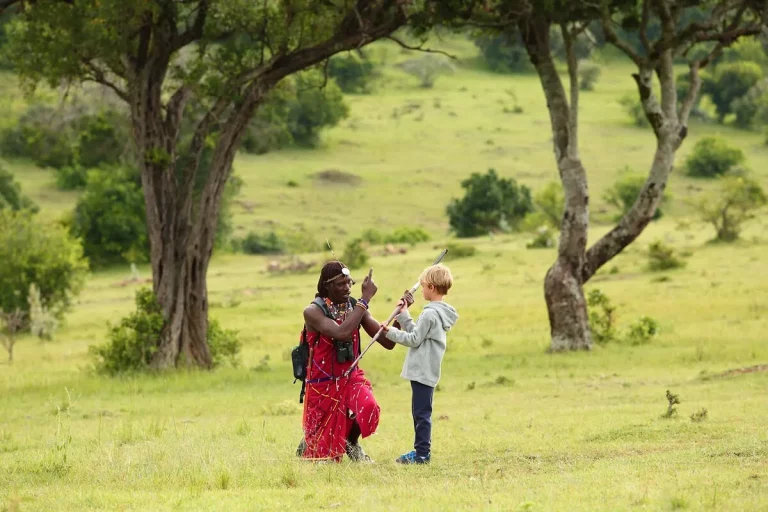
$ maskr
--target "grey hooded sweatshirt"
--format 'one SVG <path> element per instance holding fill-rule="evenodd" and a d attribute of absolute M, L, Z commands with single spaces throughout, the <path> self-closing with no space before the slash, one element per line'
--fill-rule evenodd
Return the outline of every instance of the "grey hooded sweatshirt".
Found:
<path fill-rule="evenodd" d="M 406 356 L 401 376 L 405 379 L 418 382 L 427 386 L 435 387 L 439 381 L 441 374 L 441 364 L 446 348 L 446 334 L 454 325 L 458 319 L 458 314 L 453 307 L 441 301 L 434 301 L 427 304 L 416 322 L 412 318 L 407 310 L 396 317 L 403 330 L 391 327 L 386 335 L 387 339 L 410 348 Z"/>

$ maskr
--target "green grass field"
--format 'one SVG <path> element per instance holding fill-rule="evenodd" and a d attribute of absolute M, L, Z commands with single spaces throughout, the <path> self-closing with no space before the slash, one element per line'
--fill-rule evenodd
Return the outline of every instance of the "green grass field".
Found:
<path fill-rule="evenodd" d="M 451 334 L 435 405 L 431 467 L 400 467 L 392 460 L 411 447 L 410 385 L 398 377 L 405 351 L 374 348 L 362 362 L 383 410 L 379 432 L 362 443 L 377 464 L 312 465 L 292 456 L 301 435 L 298 385 L 292 385 L 288 354 L 299 338 L 302 308 L 312 299 L 317 273 L 275 276 L 266 272 L 267 258 L 225 254 L 216 256 L 209 272 L 211 312 L 224 326 L 239 330 L 244 346 L 240 368 L 108 380 L 89 371 L 88 346 L 104 341 L 107 322 L 115 322 L 132 309 L 136 285 L 120 286 L 130 272 L 121 268 L 94 274 L 54 343 L 21 338 L 12 367 L 0 362 L 0 510 L 528 510 L 768 510 L 768 373 L 718 376 L 722 371 L 768 363 L 768 274 L 765 262 L 767 217 L 754 219 L 737 245 L 709 245 L 714 230 L 696 220 L 686 202 L 712 185 L 688 179 L 678 170 L 671 179 L 669 213 L 586 286 L 603 290 L 616 306 L 620 333 L 643 314 L 658 319 L 662 332 L 648 345 L 635 347 L 620 343 L 577 354 L 547 355 L 548 328 L 541 281 L 556 252 L 524 248 L 532 235 L 508 235 L 472 240 L 478 255 L 449 262 L 457 281 L 447 299 L 462 316 Z M 389 230 L 404 225 L 425 227 L 435 238 L 398 256 L 381 256 L 374 247 L 371 264 L 380 290 L 370 308 L 376 318 L 386 318 L 399 295 L 448 241 L 445 203 L 460 192 L 459 180 L 490 167 L 535 189 L 556 178 L 543 95 L 534 76 L 500 76 L 465 67 L 427 91 L 389 69 L 375 95 L 349 97 L 351 117 L 325 135 L 321 150 L 289 150 L 258 157 L 241 155 L 234 165 L 246 184 L 239 199 L 250 207 L 235 210 L 238 231 L 304 228 L 310 238 L 340 242 L 370 227 Z M 616 100 L 634 87 L 627 65 L 607 64 L 595 91 L 583 95 L 581 142 L 598 221 L 612 216 L 599 197 L 626 164 L 641 172 L 650 164 L 654 140 L 650 131 L 632 127 Z M 55 191 L 52 174 L 19 161 L 8 164 L 51 221 L 71 208 L 76 196 Z M 745 151 L 755 175 L 768 185 L 768 150 L 758 135 L 715 125 L 695 124 L 678 158 L 678 164 L 701 136 L 718 132 Z M 686 267 L 662 274 L 646 272 L 646 247 L 660 238 L 685 255 Z M 330 168 L 352 173 L 364 179 L 358 187 L 318 184 L 313 174 Z M 678 416 L 664 420 L 667 389 L 681 396 Z M 504 114 L 503 108 L 514 104 L 506 89 L 513 89 L 523 114 Z M 611 227 L 597 221 L 589 236 L 594 240 Z M 464 58 L 472 55 L 468 45 L 448 42 Z M 396 118 L 391 113 L 412 103 L 421 107 Z M 704 407 L 707 420 L 695 423 L 688 417 Z M 302 258 L 320 263 L 323 254 L 305 254 Z M 392 61 L 398 51 L 382 45 Z"/>

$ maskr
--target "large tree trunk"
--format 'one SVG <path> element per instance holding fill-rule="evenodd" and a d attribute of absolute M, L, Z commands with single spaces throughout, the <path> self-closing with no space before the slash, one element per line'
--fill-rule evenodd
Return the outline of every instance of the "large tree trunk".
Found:
<path fill-rule="evenodd" d="M 571 50 L 569 54 L 569 69 L 571 76 L 570 105 L 550 51 L 549 35 L 550 23 L 541 16 L 534 16 L 520 22 L 520 29 L 530 58 L 538 73 L 547 102 L 552 129 L 555 158 L 565 195 L 565 208 L 562 219 L 557 260 L 546 274 L 544 291 L 549 317 L 551 333 L 551 351 L 590 349 L 592 344 L 582 280 L 589 221 L 589 197 L 586 173 L 578 153 L 578 82 L 576 78 L 576 61 Z M 567 45 L 570 49 L 570 40 L 564 29 Z"/>

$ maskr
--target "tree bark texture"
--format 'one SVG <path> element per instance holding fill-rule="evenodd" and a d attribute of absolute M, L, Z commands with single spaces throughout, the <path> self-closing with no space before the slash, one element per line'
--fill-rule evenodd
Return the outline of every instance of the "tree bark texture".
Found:
<path fill-rule="evenodd" d="M 571 106 L 551 55 L 549 39 L 550 22 L 542 16 L 533 14 L 530 18 L 522 20 L 519 27 L 530 58 L 538 73 L 547 102 L 552 127 L 555 158 L 565 197 L 565 208 L 562 219 L 557 259 L 545 276 L 544 293 L 549 315 L 551 338 L 550 350 L 557 351 L 580 349 L 590 349 L 592 345 L 582 279 L 589 221 L 589 196 L 585 169 L 580 159 L 577 145 L 578 135 L 577 117 L 570 107 L 578 106 L 578 84 L 574 82 L 570 86 Z M 569 58 L 569 67 L 576 66 L 575 59 Z M 571 68 L 572 81 L 576 75 L 576 70 Z"/>

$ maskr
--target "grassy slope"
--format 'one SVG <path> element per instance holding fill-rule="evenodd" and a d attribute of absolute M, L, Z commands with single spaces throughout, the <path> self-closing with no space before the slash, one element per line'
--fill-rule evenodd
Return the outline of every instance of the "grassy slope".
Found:
<path fill-rule="evenodd" d="M 128 273 L 121 269 L 94 275 L 55 344 L 21 339 L 13 368 L 0 363 L 0 508 L 44 510 L 355 509 L 618 510 L 768 510 L 767 375 L 761 374 L 706 381 L 701 375 L 768 360 L 768 278 L 765 271 L 765 217 L 754 222 L 740 246 L 707 246 L 711 232 L 701 224 L 677 225 L 685 208 L 674 205 L 672 215 L 650 227 L 637 243 L 613 262 L 617 274 L 601 273 L 589 286 L 603 289 L 617 305 L 621 330 L 644 313 L 659 320 L 663 332 L 649 347 L 608 346 L 588 354 L 546 355 L 547 327 L 540 282 L 555 251 L 526 251 L 527 235 L 476 240 L 478 256 L 450 263 L 457 281 L 449 299 L 462 314 L 450 342 L 435 403 L 434 464 L 428 468 L 400 468 L 390 461 L 411 445 L 408 385 L 398 377 L 404 351 L 373 350 L 363 363 L 384 411 L 379 433 L 364 444 L 378 465 L 312 466 L 294 461 L 291 454 L 301 434 L 296 385 L 291 385 L 287 355 L 300 330 L 299 310 L 311 299 L 315 274 L 275 277 L 264 273 L 265 258 L 224 255 L 216 258 L 210 272 L 211 304 L 240 301 L 236 307 L 215 306 L 211 312 L 227 326 L 239 329 L 244 343 L 243 367 L 212 372 L 109 380 L 86 373 L 88 344 L 103 342 L 105 325 L 130 311 L 134 286 L 116 286 Z M 446 226 L 442 213 L 446 200 L 459 192 L 459 179 L 491 166 L 534 187 L 555 177 L 542 96 L 533 77 L 503 77 L 467 70 L 440 81 L 432 92 L 415 89 L 411 81 L 389 74 L 394 90 L 351 99 L 352 119 L 326 136 L 326 147 L 318 152 L 286 151 L 260 158 L 240 156 L 236 169 L 247 180 L 243 199 L 259 203 L 253 215 L 238 214 L 238 223 L 247 229 L 271 221 L 287 228 L 302 222 L 318 238 L 338 239 L 369 226 L 424 225 L 438 238 L 403 255 L 372 259 L 380 289 L 371 309 L 376 318 L 386 317 L 396 296 L 434 256 Z M 608 68 L 595 93 L 584 95 L 582 144 L 594 197 L 613 181 L 621 164 L 629 163 L 639 170 L 650 161 L 651 135 L 628 125 L 615 99 L 632 88 L 626 67 Z M 684 269 L 669 273 L 664 283 L 644 271 L 644 247 L 657 237 L 691 254 Z M 52 190 L 49 175 L 19 163 L 12 164 L 28 190 L 54 218 L 73 198 Z M 765 178 L 765 153 L 757 137 L 722 128 L 694 126 L 692 139 L 719 129 L 748 152 L 753 168 Z M 362 175 L 364 186 L 348 189 L 313 187 L 310 174 L 332 167 Z M 411 101 L 423 101 L 424 120 L 391 118 L 392 109 Z M 666 388 L 681 395 L 680 418 L 662 421 Z M 502 114 L 504 90 L 513 86 L 525 114 Z M 685 196 L 690 182 L 677 173 L 671 184 L 675 198 Z M 687 417 L 704 406 L 710 412 L 708 421 L 693 424 Z M 597 225 L 590 234 L 593 240 L 608 228 Z M 298 189 L 284 186 L 289 179 L 300 181 Z M 329 206 L 344 198 L 343 208 Z"/>

